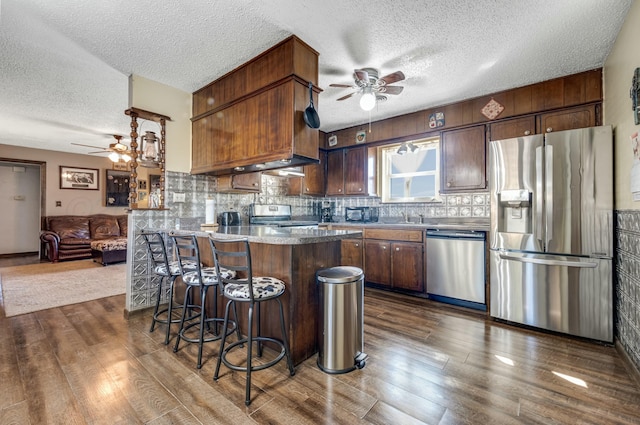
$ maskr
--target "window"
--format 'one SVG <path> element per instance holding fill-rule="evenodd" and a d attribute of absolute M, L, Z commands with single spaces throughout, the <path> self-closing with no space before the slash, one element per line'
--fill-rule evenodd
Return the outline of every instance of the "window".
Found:
<path fill-rule="evenodd" d="M 439 160 L 439 138 L 436 137 L 380 147 L 379 156 L 381 162 L 380 183 L 382 202 L 424 202 L 439 201 L 438 197 L 440 185 Z"/>

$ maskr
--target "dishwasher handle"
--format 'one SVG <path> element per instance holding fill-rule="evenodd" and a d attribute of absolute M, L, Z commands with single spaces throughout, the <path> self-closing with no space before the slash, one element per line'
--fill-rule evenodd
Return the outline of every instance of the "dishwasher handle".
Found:
<path fill-rule="evenodd" d="M 485 240 L 485 232 L 468 231 L 442 230 L 426 230 L 426 238 L 449 239 L 468 239 Z"/>

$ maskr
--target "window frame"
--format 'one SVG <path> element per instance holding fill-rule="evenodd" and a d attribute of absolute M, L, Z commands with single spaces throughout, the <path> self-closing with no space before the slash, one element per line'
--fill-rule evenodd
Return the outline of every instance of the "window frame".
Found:
<path fill-rule="evenodd" d="M 378 149 L 379 169 L 378 178 L 378 186 L 380 190 L 381 203 L 412 203 L 441 202 L 440 191 L 441 166 L 440 161 L 441 149 L 439 136 L 432 136 L 418 139 L 380 146 Z M 426 197 L 401 197 L 391 198 L 390 194 L 391 178 L 400 176 L 391 174 L 391 159 L 397 150 L 401 145 L 410 143 L 421 148 L 433 149 L 436 155 L 435 162 L 435 170 L 427 172 L 406 173 L 402 173 L 403 177 L 411 176 L 415 177 L 429 175 L 433 175 L 435 179 L 435 195 Z M 413 153 L 409 152 L 404 155 L 410 155 Z"/>

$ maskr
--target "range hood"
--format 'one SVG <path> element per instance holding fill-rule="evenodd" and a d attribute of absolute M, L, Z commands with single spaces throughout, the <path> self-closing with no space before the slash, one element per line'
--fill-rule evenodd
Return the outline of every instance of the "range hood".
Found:
<path fill-rule="evenodd" d="M 233 174 L 240 174 L 258 172 L 263 172 L 270 175 L 289 176 L 304 176 L 303 165 L 310 164 L 318 164 L 320 160 L 316 159 L 295 155 L 291 158 L 289 158 L 275 161 L 253 164 L 245 166 L 238 166 L 228 170 L 221 170 L 210 174 L 216 175 Z"/>

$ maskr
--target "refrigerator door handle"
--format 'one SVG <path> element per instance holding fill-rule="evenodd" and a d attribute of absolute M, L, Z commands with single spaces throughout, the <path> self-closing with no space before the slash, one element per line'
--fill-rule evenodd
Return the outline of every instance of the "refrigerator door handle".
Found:
<path fill-rule="evenodd" d="M 499 255 L 501 259 L 516 261 L 524 263 L 528 263 L 544 265 L 557 266 L 564 266 L 580 268 L 595 268 L 599 265 L 595 262 L 589 261 L 582 261 L 560 260 L 548 259 L 532 257 L 525 257 L 518 255 L 512 255 L 502 252 L 501 251 Z"/>
<path fill-rule="evenodd" d="M 545 197 L 546 197 L 545 204 L 546 219 L 545 222 L 546 226 L 545 249 L 548 249 L 549 244 L 553 237 L 553 201 L 554 197 L 553 190 L 553 145 L 545 145 Z"/>
<path fill-rule="evenodd" d="M 535 153 L 536 159 L 536 182 L 535 205 L 535 223 L 534 236 L 541 244 L 545 243 L 542 239 L 543 231 L 543 199 L 542 195 L 543 191 L 543 185 L 542 181 L 543 171 L 543 146 L 538 146 Z"/>

